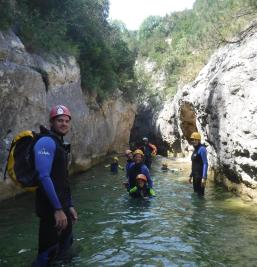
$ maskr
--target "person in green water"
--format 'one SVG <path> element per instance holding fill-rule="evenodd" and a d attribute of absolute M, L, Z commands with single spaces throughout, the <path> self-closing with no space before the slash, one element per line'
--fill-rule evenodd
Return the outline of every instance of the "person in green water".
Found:
<path fill-rule="evenodd" d="M 119 161 L 118 157 L 113 157 L 111 164 L 105 165 L 106 168 L 110 167 L 110 171 L 115 174 L 119 173 L 118 172 L 118 169 L 124 170 L 124 169 L 120 164 L 119 166 Z"/>
<path fill-rule="evenodd" d="M 154 192 L 153 188 L 148 187 L 147 180 L 146 176 L 143 174 L 138 174 L 136 178 L 137 182 L 137 185 L 129 190 L 129 195 L 136 198 L 146 198 L 153 197 L 155 196 L 155 192 Z"/>
<path fill-rule="evenodd" d="M 169 167 L 167 162 L 163 162 L 161 168 L 162 171 L 165 172 L 171 172 L 173 174 L 178 174 L 181 170 L 182 172 L 182 169 L 170 168 Z"/>
<path fill-rule="evenodd" d="M 165 162 L 163 163 L 162 164 L 161 170 L 164 171 L 168 171 L 169 169 L 168 164 Z"/>
<path fill-rule="evenodd" d="M 199 196 L 203 196 L 205 190 L 207 178 L 208 164 L 207 153 L 206 146 L 202 144 L 201 143 L 201 136 L 199 132 L 193 132 L 190 137 L 192 145 L 194 146 L 194 150 L 191 157 L 192 165 L 192 169 L 191 173 L 189 177 L 189 183 L 193 183 L 193 186 L 194 192 L 198 193 Z"/>

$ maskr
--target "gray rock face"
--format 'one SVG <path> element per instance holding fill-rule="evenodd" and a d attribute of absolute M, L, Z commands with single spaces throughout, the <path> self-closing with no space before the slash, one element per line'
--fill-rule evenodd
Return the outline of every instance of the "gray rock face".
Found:
<path fill-rule="evenodd" d="M 93 98 L 88 96 L 83 93 L 80 85 L 80 69 L 73 57 L 59 57 L 47 56 L 47 59 L 36 55 L 32 55 L 26 52 L 25 48 L 17 36 L 11 32 L 5 33 L 0 33 L 0 138 L 0 182 L 3 177 L 3 173 L 8 151 L 12 138 L 21 130 L 31 129 L 37 131 L 40 124 L 48 126 L 48 114 L 51 107 L 57 104 L 63 104 L 68 106 L 72 113 L 72 126 L 71 133 L 66 137 L 72 144 L 72 171 L 75 172 L 85 170 L 98 161 L 102 156 L 114 151 L 119 152 L 124 151 L 127 147 L 131 128 L 133 124 L 135 113 L 135 106 L 124 101 L 117 91 L 116 96 L 100 105 Z"/>
<path fill-rule="evenodd" d="M 257 199 L 256 190 L 249 190 L 249 188 L 255 189 L 257 185 L 257 102 L 257 34 L 254 30 L 247 35 L 241 43 L 231 44 L 226 46 L 215 53 L 196 79 L 192 84 L 186 86 L 178 92 L 173 101 L 166 103 L 157 120 L 156 129 L 164 140 L 168 142 L 171 148 L 185 152 L 189 150 L 188 142 L 190 135 L 193 131 L 197 130 L 202 133 L 203 140 L 208 146 L 209 157 L 210 164 L 215 171 L 215 178 L 220 181 L 224 182 L 229 188 L 239 193 L 245 192 L 249 197 Z"/>

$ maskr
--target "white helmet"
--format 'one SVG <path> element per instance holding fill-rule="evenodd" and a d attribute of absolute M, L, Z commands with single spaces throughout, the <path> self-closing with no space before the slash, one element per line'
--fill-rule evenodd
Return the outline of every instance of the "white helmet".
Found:
<path fill-rule="evenodd" d="M 141 139 L 145 142 L 148 142 L 148 138 L 147 137 L 143 137 L 143 139 Z"/>

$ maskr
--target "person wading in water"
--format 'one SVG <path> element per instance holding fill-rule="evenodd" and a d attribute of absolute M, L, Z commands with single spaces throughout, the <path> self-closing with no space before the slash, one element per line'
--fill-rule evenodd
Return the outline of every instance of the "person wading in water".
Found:
<path fill-rule="evenodd" d="M 193 186 L 194 192 L 198 193 L 199 196 L 203 196 L 204 194 L 206 184 L 208 167 L 207 152 L 206 147 L 202 144 L 201 143 L 201 137 L 200 133 L 196 132 L 193 132 L 190 137 L 193 147 L 194 145 L 194 150 L 191 157 L 192 165 L 192 169 L 191 173 L 189 177 L 189 183 L 192 183 L 193 180 Z"/>
<path fill-rule="evenodd" d="M 134 163 L 132 163 L 128 171 L 128 190 L 129 190 L 137 185 L 137 181 L 136 178 L 138 174 L 143 174 L 146 176 L 148 185 L 151 189 L 153 187 L 153 183 L 150 176 L 149 170 L 147 167 L 144 163 L 144 153 L 140 150 L 138 149 L 134 151 Z"/>
<path fill-rule="evenodd" d="M 32 267 L 44 267 L 49 266 L 49 262 L 55 258 L 64 256 L 71 245 L 73 240 L 72 231 L 72 224 L 77 221 L 78 217 L 72 203 L 70 187 L 68 179 L 68 162 L 69 146 L 65 145 L 63 138 L 70 130 L 71 114 L 68 108 L 62 105 L 59 105 L 52 108 L 50 112 L 50 122 L 51 130 L 45 128 L 41 138 L 34 144 L 33 151 L 36 171 L 38 172 L 39 186 L 36 192 L 36 213 L 40 220 L 39 233 L 38 255 L 36 259 L 32 264 Z"/>
<path fill-rule="evenodd" d="M 145 137 L 141 140 L 143 140 L 143 146 L 139 148 L 143 151 L 144 155 L 144 162 L 145 164 L 150 170 L 152 162 L 152 157 L 156 156 L 157 152 L 157 150 L 156 146 L 150 143 L 147 137 Z"/>

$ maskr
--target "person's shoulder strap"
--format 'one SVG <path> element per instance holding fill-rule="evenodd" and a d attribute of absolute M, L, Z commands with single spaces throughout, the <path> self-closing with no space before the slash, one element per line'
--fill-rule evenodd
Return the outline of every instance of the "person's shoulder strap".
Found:
<path fill-rule="evenodd" d="M 39 138 L 44 137 L 49 137 L 51 138 L 56 142 L 60 144 L 62 144 L 62 142 L 58 136 L 53 132 L 45 127 L 41 125 L 40 126 L 40 133 L 38 134 Z"/>

